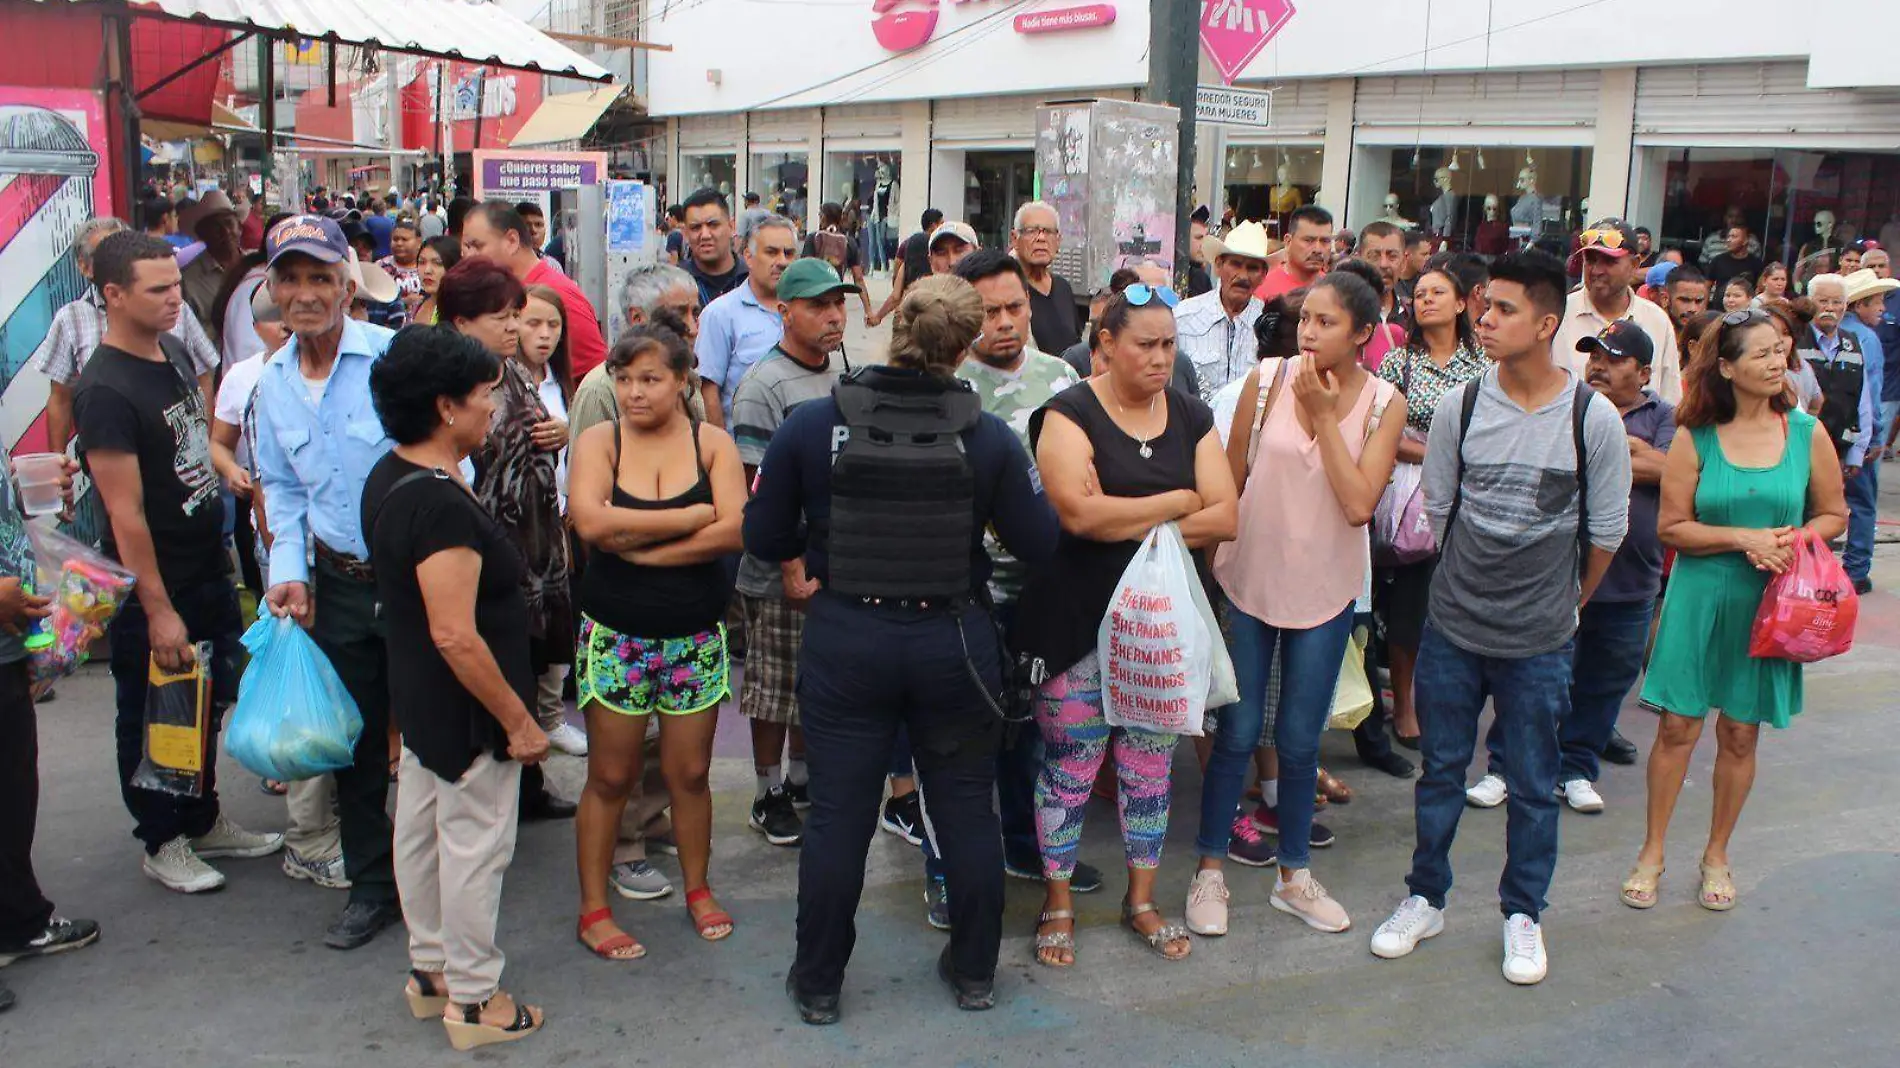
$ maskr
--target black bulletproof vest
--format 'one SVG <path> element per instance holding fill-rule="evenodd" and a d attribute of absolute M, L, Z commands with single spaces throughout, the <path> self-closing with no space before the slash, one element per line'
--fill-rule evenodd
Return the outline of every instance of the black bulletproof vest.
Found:
<path fill-rule="evenodd" d="M 840 379 L 833 393 L 850 433 L 836 457 L 831 474 L 831 513 L 826 534 L 831 589 L 844 595 L 889 598 L 947 598 L 971 595 L 970 557 L 975 528 L 974 475 L 959 434 L 975 425 L 981 413 L 980 401 L 967 383 L 931 377 L 897 377 L 871 367 Z"/>
<path fill-rule="evenodd" d="M 1862 349 L 1858 339 L 1842 327 L 1837 333 L 1839 346 L 1831 362 L 1814 344 L 1802 351 L 1801 356 L 1813 370 L 1822 393 L 1822 406 L 1819 417 L 1839 453 L 1844 455 L 1851 440 L 1857 440 L 1860 429 L 1860 402 L 1865 371 Z"/>

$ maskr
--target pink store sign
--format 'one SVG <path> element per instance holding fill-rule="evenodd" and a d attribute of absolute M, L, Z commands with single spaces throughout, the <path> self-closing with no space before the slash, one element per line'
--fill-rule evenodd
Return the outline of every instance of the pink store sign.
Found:
<path fill-rule="evenodd" d="M 1219 70 L 1224 83 L 1231 84 L 1297 12 L 1291 0 L 1201 0 L 1200 40 Z"/>
<path fill-rule="evenodd" d="M 981 9 L 992 5 L 983 0 L 873 0 L 872 30 L 877 42 L 889 52 L 905 52 L 921 47 L 932 39 L 939 25 L 942 7 Z M 1107 27 L 1115 22 L 1116 10 L 1111 3 L 1095 3 L 1032 12 L 1014 17 L 1013 28 L 1019 34 L 1030 35 Z"/>

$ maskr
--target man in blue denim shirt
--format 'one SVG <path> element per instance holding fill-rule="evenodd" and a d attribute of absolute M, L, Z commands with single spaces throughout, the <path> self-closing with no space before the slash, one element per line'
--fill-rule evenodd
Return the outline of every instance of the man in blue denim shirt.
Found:
<path fill-rule="evenodd" d="M 1889 446 L 1893 439 L 1896 418 L 1900 418 L 1900 289 L 1886 294 L 1880 316 L 1872 328 L 1881 345 L 1885 358 L 1882 374 L 1882 388 L 1879 404 L 1880 446 Z M 1884 248 L 1867 251 L 1863 257 L 1863 268 L 1871 270 L 1878 279 L 1887 280 L 1892 278 L 1890 255 Z"/>
<path fill-rule="evenodd" d="M 1858 474 L 1847 479 L 1846 490 L 1850 511 L 1850 524 L 1842 564 L 1860 594 L 1872 590 L 1870 573 L 1877 518 L 1879 464 L 1884 456 L 1888 423 L 1883 421 L 1886 353 L 1878 330 L 1886 313 L 1886 299 L 1900 288 L 1900 281 L 1879 278 L 1874 271 L 1864 268 L 1846 276 L 1843 282 L 1849 312 L 1842 320 L 1842 329 L 1852 332 L 1860 342 L 1866 363 L 1866 395 L 1862 404 L 1862 438 L 1863 456 Z"/>
<path fill-rule="evenodd" d="M 1575 812 L 1600 813 L 1605 805 L 1594 787 L 1600 772 L 1599 756 L 1611 742 L 1622 703 L 1642 672 L 1653 609 L 1661 587 L 1663 551 L 1658 532 L 1661 480 L 1665 459 L 1676 432 L 1674 408 L 1649 388 L 1655 353 L 1651 337 L 1631 320 L 1621 320 L 1576 343 L 1575 350 L 1586 355 L 1586 383 L 1617 406 L 1629 440 L 1631 482 L 1627 533 L 1593 595 L 1579 610 L 1570 688 L 1570 708 L 1559 727 L 1561 755 L 1557 792 Z M 1506 798 L 1502 729 L 1495 720 L 1487 738 L 1487 775 L 1467 793 L 1468 804 L 1493 808 Z"/>
<path fill-rule="evenodd" d="M 46 955 L 80 948 L 97 941 L 100 926 L 92 920 L 70 920 L 57 916 L 36 880 L 31 857 L 39 798 L 37 726 L 23 633 L 51 610 L 48 598 L 34 595 L 25 581 L 35 564 L 11 476 L 11 462 L 4 444 L 0 444 L 0 812 L 6 815 L 0 822 L 0 965 L 25 957 Z M 0 982 L 0 1012 L 12 1007 L 16 996 Z"/>
<path fill-rule="evenodd" d="M 273 536 L 267 607 L 307 626 L 357 704 L 364 720 L 352 767 L 335 772 L 336 800 L 350 901 L 324 939 L 332 948 L 349 949 L 365 944 L 382 928 L 400 920 L 393 866 L 392 824 L 385 807 L 389 782 L 387 657 L 360 515 L 363 486 L 373 465 L 391 448 L 368 388 L 370 369 L 389 347 L 391 331 L 348 318 L 354 287 L 347 265 L 352 249 L 334 220 L 304 214 L 280 222 L 266 237 L 271 295 L 293 337 L 262 369 L 256 399 L 256 453 Z M 286 854 L 285 873 L 329 886 L 343 885 L 323 863 Z"/>

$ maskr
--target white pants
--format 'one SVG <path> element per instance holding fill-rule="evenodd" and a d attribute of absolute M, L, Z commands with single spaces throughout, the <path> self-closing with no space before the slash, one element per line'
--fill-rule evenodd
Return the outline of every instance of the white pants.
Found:
<path fill-rule="evenodd" d="M 538 724 L 544 731 L 551 731 L 565 722 L 565 705 L 562 696 L 565 681 L 571 666 L 564 664 L 552 664 L 536 680 L 536 703 L 534 714 Z"/>
<path fill-rule="evenodd" d="M 458 781 L 448 782 L 422 766 L 412 750 L 403 748 L 394 826 L 394 867 L 401 904 L 409 933 L 412 968 L 445 974 L 450 999 L 459 1005 L 488 1001 L 498 989 L 506 957 L 494 943 L 503 878 L 515 850 L 521 765 L 482 753 Z"/>
<path fill-rule="evenodd" d="M 306 860 L 320 862 L 333 859 L 341 853 L 340 824 L 335 805 L 336 790 L 333 775 L 325 774 L 309 779 L 286 783 L 286 796 L 288 825 L 285 836 L 285 849 Z"/>

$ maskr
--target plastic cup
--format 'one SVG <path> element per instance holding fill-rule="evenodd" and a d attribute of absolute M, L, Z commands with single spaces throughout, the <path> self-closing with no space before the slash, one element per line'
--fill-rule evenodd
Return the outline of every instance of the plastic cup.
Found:
<path fill-rule="evenodd" d="M 63 456 L 51 453 L 31 453 L 13 456 L 14 475 L 19 489 L 23 511 L 30 517 L 57 514 L 64 508 L 60 485 L 63 475 Z"/>

